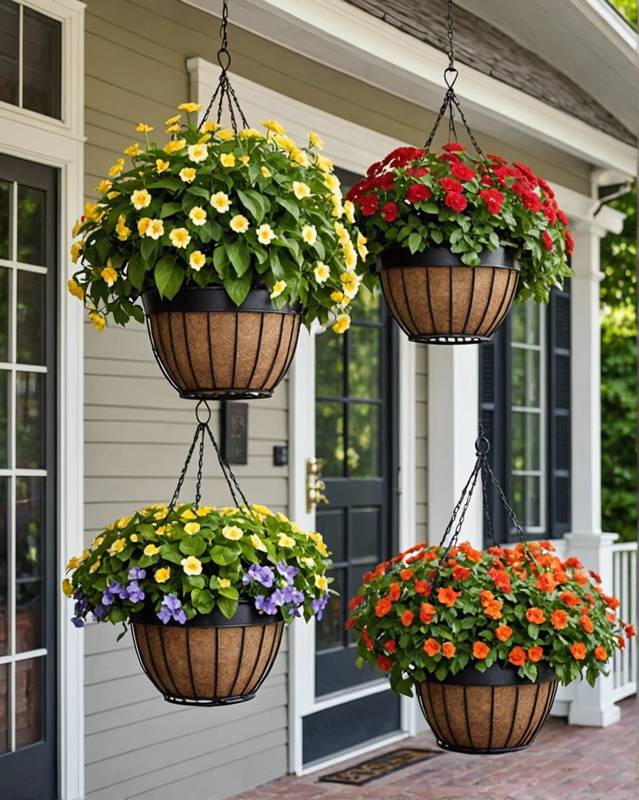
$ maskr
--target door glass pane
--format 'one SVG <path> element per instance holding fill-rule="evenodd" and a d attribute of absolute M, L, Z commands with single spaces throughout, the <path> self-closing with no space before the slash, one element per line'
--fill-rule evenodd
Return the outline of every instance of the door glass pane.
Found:
<path fill-rule="evenodd" d="M 8 587 L 9 578 L 8 573 L 8 538 L 9 534 L 8 521 L 8 496 L 9 478 L 0 478 L 0 656 L 5 655 L 9 652 Z M 0 696 L 0 714 L 3 700 Z M 2 736 L 2 727 L 0 722 L 0 740 Z"/>
<path fill-rule="evenodd" d="M 372 292 L 366 286 L 362 285 L 353 306 L 353 317 L 355 320 L 381 322 L 381 312 L 380 291 L 377 286 Z"/>
<path fill-rule="evenodd" d="M 346 527 L 345 525 L 346 509 L 327 508 L 321 505 L 317 512 L 316 522 L 317 528 L 321 533 L 328 549 L 332 554 L 332 558 L 333 562 L 338 563 L 346 560 L 345 533 Z"/>
<path fill-rule="evenodd" d="M 512 479 L 513 493 L 513 505 L 516 516 L 526 528 L 541 526 L 541 501 L 540 484 L 541 480 L 539 476 L 526 476 L 514 475 Z"/>
<path fill-rule="evenodd" d="M 349 397 L 353 398 L 378 399 L 380 392 L 380 354 L 381 330 L 373 327 L 362 327 L 352 326 L 348 334 L 348 345 L 349 349 L 348 366 L 348 389 Z"/>
<path fill-rule="evenodd" d="M 21 660 L 16 663 L 16 680 L 15 693 L 16 715 L 16 747 L 19 748 L 42 740 L 43 682 L 43 670 L 45 659 L 41 658 Z"/>
<path fill-rule="evenodd" d="M 43 469 L 45 465 L 45 395 L 46 375 L 41 373 L 17 372 L 16 377 L 16 460 L 18 468 L 33 469 Z"/>
<path fill-rule="evenodd" d="M 12 184 L 8 181 L 0 179 L 0 258 L 6 259 L 10 259 L 10 226 L 9 222 L 10 216 L 10 212 L 11 190 Z M 0 38 L 2 33 L 0 31 Z"/>
<path fill-rule="evenodd" d="M 45 532 L 45 477 L 26 478 L 16 479 L 16 651 L 21 652 L 42 647 L 42 570 L 43 566 L 42 549 Z"/>
<path fill-rule="evenodd" d="M 0 361 L 9 362 L 9 340 L 10 308 L 9 302 L 10 296 L 10 270 L 0 267 Z"/>
<path fill-rule="evenodd" d="M 316 626 L 316 649 L 321 651 L 332 647 L 341 646 L 344 640 L 344 624 L 342 618 L 342 603 L 341 598 L 344 593 L 345 575 L 346 569 L 328 571 L 327 575 L 335 579 L 330 587 L 339 592 L 339 596 L 331 595 L 322 619 Z"/>
<path fill-rule="evenodd" d="M 512 406 L 518 406 L 539 407 L 540 401 L 540 351 L 520 348 L 513 348 L 512 353 Z"/>
<path fill-rule="evenodd" d="M 369 404 L 350 402 L 349 407 L 349 426 L 347 455 L 349 472 L 350 477 L 373 477 L 380 475 L 379 440 L 379 417 L 380 407 L 376 404 Z"/>
<path fill-rule="evenodd" d="M 0 753 L 8 752 L 9 748 L 9 706 L 8 702 L 9 696 L 9 664 L 0 665 Z"/>
<path fill-rule="evenodd" d="M 521 343 L 537 345 L 540 343 L 540 313 L 538 305 L 533 301 L 522 304 L 515 304 L 512 309 L 511 314 L 511 328 L 512 332 L 511 337 L 513 343 Z"/>
<path fill-rule="evenodd" d="M 46 216 L 45 212 L 46 194 L 43 190 L 21 185 L 18 186 L 18 249 L 17 258 L 19 262 L 43 266 L 45 265 L 45 224 Z"/>
<path fill-rule="evenodd" d="M 44 365 L 46 357 L 46 275 L 44 274 L 19 270 L 17 274 L 18 278 L 17 291 L 17 363 Z"/>
<path fill-rule="evenodd" d="M 512 411 L 512 468 L 519 471 L 524 470 L 540 470 L 540 413 Z"/>
<path fill-rule="evenodd" d="M 61 23 L 31 9 L 24 7 L 23 32 L 24 37 L 23 54 L 23 107 L 56 118 L 61 117 Z"/>
<path fill-rule="evenodd" d="M 380 534 L 380 509 L 373 507 L 368 508 L 352 508 L 350 519 L 349 544 L 350 552 L 349 556 L 351 561 L 363 561 L 372 562 L 381 560 L 381 555 L 379 550 Z"/>
<path fill-rule="evenodd" d="M 344 472 L 344 415 L 342 403 L 319 401 L 316 404 L 316 453 L 318 458 L 322 459 L 325 463 L 322 469 L 324 477 L 342 477 Z"/>
<path fill-rule="evenodd" d="M 336 335 L 330 331 L 316 335 L 316 395 L 323 397 L 341 397 L 343 393 L 343 347 L 344 337 Z"/>
<path fill-rule="evenodd" d="M 10 440 L 9 433 L 9 399 L 11 383 L 11 373 L 5 370 L 0 370 L 0 468 L 8 468 L 9 464 L 9 444 Z"/>
<path fill-rule="evenodd" d="M 18 4 L 9 0 L 0 0 L 0 100 L 16 105 L 19 100 L 19 8 Z"/>

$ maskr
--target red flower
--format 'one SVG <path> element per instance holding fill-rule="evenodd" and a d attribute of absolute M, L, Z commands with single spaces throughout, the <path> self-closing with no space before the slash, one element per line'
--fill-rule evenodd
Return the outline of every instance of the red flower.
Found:
<path fill-rule="evenodd" d="M 443 145 L 442 149 L 447 152 L 463 152 L 467 149 L 463 145 L 457 142 L 448 142 L 447 144 Z"/>
<path fill-rule="evenodd" d="M 617 609 L 620 605 L 620 601 L 616 597 L 604 595 L 603 596 L 604 601 L 609 608 L 613 609 Z"/>
<path fill-rule="evenodd" d="M 625 627 L 625 631 L 626 635 L 628 638 L 632 638 L 636 636 L 636 631 L 635 627 L 631 624 L 627 624 Z"/>
<path fill-rule="evenodd" d="M 536 584 L 537 588 L 545 592 L 550 592 L 554 590 L 557 586 L 557 582 L 553 575 L 549 573 L 543 573 L 537 577 Z"/>
<path fill-rule="evenodd" d="M 424 642 L 423 648 L 427 655 L 431 657 L 437 654 L 440 650 L 441 646 L 435 639 L 429 638 Z"/>
<path fill-rule="evenodd" d="M 461 162 L 458 162 L 451 165 L 451 174 L 463 182 L 472 180 L 475 176 L 475 174 L 473 170 Z"/>
<path fill-rule="evenodd" d="M 413 578 L 414 574 L 413 570 L 409 569 L 402 569 L 399 574 L 402 581 L 407 581 Z"/>
<path fill-rule="evenodd" d="M 445 205 L 457 213 L 461 213 L 467 206 L 467 200 L 462 194 L 455 192 L 448 192 L 445 196 L 444 201 Z"/>
<path fill-rule="evenodd" d="M 345 630 L 349 630 L 353 628 L 357 620 L 353 617 L 350 618 L 348 618 L 345 624 Z"/>
<path fill-rule="evenodd" d="M 360 637 L 364 643 L 367 650 L 371 651 L 373 648 L 373 643 L 368 634 L 366 627 L 360 631 Z"/>
<path fill-rule="evenodd" d="M 568 606 L 572 607 L 580 603 L 579 597 L 572 592 L 568 591 L 564 591 L 560 596 L 561 602 Z"/>
<path fill-rule="evenodd" d="M 382 166 L 382 162 L 373 162 L 368 168 L 365 174 L 369 177 L 377 175 Z"/>
<path fill-rule="evenodd" d="M 402 613 L 401 620 L 402 623 L 405 627 L 409 627 L 412 623 L 414 619 L 414 614 L 410 610 L 406 610 Z"/>
<path fill-rule="evenodd" d="M 541 210 L 542 204 L 540 197 L 533 191 L 528 190 L 524 190 L 522 197 L 522 201 L 524 206 L 533 212 L 538 212 Z"/>
<path fill-rule="evenodd" d="M 446 605 L 447 607 L 451 607 L 455 604 L 457 599 L 461 594 L 461 592 L 457 592 L 452 589 L 452 587 L 439 587 L 437 599 L 442 605 Z"/>
<path fill-rule="evenodd" d="M 384 647 L 387 653 L 391 654 L 395 652 L 397 647 L 397 643 L 393 640 L 389 640 L 385 642 Z"/>
<path fill-rule="evenodd" d="M 436 611 L 435 607 L 429 603 L 422 603 L 420 607 L 420 614 L 419 612 L 420 620 L 425 624 L 430 624 L 430 623 L 435 615 Z"/>
<path fill-rule="evenodd" d="M 392 605 L 391 600 L 387 595 L 378 601 L 375 606 L 375 615 L 380 618 L 385 616 L 391 611 Z"/>
<path fill-rule="evenodd" d="M 507 163 L 505 159 L 501 156 L 494 154 L 490 154 L 490 152 L 487 156 L 493 163 L 500 164 L 502 165 Z"/>
<path fill-rule="evenodd" d="M 550 186 L 545 180 L 541 178 L 537 178 L 538 185 L 539 185 L 546 196 L 550 198 L 554 198 L 554 192 Z"/>
<path fill-rule="evenodd" d="M 537 177 L 530 167 L 523 163 L 518 161 L 514 161 L 513 164 L 527 179 L 535 184 L 537 183 Z"/>
<path fill-rule="evenodd" d="M 551 225 L 554 225 L 557 219 L 557 213 L 553 206 L 547 203 L 543 205 L 542 210 L 543 214 Z"/>
<path fill-rule="evenodd" d="M 602 579 L 599 573 L 593 570 L 589 570 L 589 572 L 590 576 L 594 579 L 596 583 L 600 584 L 602 583 Z"/>
<path fill-rule="evenodd" d="M 554 249 L 554 244 L 551 236 L 548 231 L 544 231 L 542 235 L 542 241 L 546 250 L 551 251 Z"/>
<path fill-rule="evenodd" d="M 428 173 L 428 168 L 424 166 L 417 167 L 411 167 L 407 169 L 406 174 L 409 176 L 418 178 Z"/>
<path fill-rule="evenodd" d="M 489 186 L 493 186 L 493 181 L 491 177 L 488 173 L 483 173 L 480 179 L 480 183 L 483 185 Z"/>
<path fill-rule="evenodd" d="M 452 574 L 455 581 L 462 581 L 468 578 L 472 573 L 469 568 L 457 565 L 453 569 Z"/>
<path fill-rule="evenodd" d="M 445 192 L 452 192 L 459 193 L 463 192 L 463 186 L 456 180 L 452 178 L 440 178 L 439 183 Z"/>
<path fill-rule="evenodd" d="M 416 594 L 420 595 L 425 596 L 429 594 L 431 588 L 430 584 L 426 581 L 421 579 L 415 581 L 414 586 L 414 590 Z"/>
<path fill-rule="evenodd" d="M 593 622 L 589 617 L 584 615 L 579 620 L 581 626 L 584 631 L 589 634 L 593 632 Z"/>
<path fill-rule="evenodd" d="M 376 212 L 378 205 L 378 198 L 375 194 L 370 194 L 363 197 L 360 201 L 360 205 L 361 211 L 364 216 L 372 216 Z"/>
<path fill-rule="evenodd" d="M 377 181 L 377 185 L 385 191 L 389 191 L 394 188 L 394 176 L 392 172 L 385 172 Z"/>
<path fill-rule="evenodd" d="M 392 601 L 396 601 L 399 599 L 401 592 L 401 588 L 399 584 L 395 582 L 391 582 L 389 589 L 389 596 Z"/>
<path fill-rule="evenodd" d="M 494 580 L 497 589 L 507 594 L 511 591 L 510 575 L 504 570 L 492 568 L 488 571 L 488 575 Z"/>
<path fill-rule="evenodd" d="M 579 559 L 575 557 L 569 557 L 564 563 L 566 567 L 574 569 L 581 569 L 583 565 Z"/>
<path fill-rule="evenodd" d="M 574 240 L 570 232 L 571 231 L 566 230 L 565 236 L 566 246 L 566 250 L 567 254 L 571 256 L 574 251 Z"/>
<path fill-rule="evenodd" d="M 508 659 L 510 663 L 516 666 L 523 666 L 526 660 L 526 653 L 522 647 L 517 646 L 511 649 L 509 654 Z"/>
<path fill-rule="evenodd" d="M 392 660 L 384 655 L 379 655 L 377 659 L 377 664 L 380 669 L 385 672 L 389 672 L 392 667 Z"/>
<path fill-rule="evenodd" d="M 560 221 L 564 226 L 568 226 L 569 222 L 568 218 L 563 210 L 559 209 L 557 211 L 557 215 Z"/>
<path fill-rule="evenodd" d="M 398 213 L 396 204 L 392 201 L 388 201 L 390 202 L 385 203 L 381 210 L 383 219 L 388 223 L 392 223 L 396 220 Z"/>
<path fill-rule="evenodd" d="M 348 610 L 352 611 L 359 607 L 365 600 L 364 596 L 358 595 L 351 599 L 348 605 Z"/>
<path fill-rule="evenodd" d="M 429 187 L 421 183 L 415 183 L 410 186 L 406 194 L 406 200 L 411 203 L 428 200 L 432 196 L 432 192 Z"/>
<path fill-rule="evenodd" d="M 497 214 L 500 212 L 504 199 L 503 194 L 496 189 L 486 189 L 479 192 L 479 195 L 485 204 L 488 210 L 492 214 Z"/>

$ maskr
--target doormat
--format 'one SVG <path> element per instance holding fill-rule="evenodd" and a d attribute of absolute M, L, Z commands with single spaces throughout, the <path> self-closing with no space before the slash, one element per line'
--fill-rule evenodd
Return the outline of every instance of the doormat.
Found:
<path fill-rule="evenodd" d="M 355 765 L 320 777 L 319 781 L 361 786 L 370 782 L 384 777 L 398 770 L 429 759 L 436 756 L 441 755 L 441 751 L 437 751 L 425 749 L 404 747 L 367 760 Z"/>

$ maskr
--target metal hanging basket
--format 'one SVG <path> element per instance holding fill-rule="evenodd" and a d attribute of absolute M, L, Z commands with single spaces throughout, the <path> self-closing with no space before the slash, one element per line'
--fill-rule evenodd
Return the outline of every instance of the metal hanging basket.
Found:
<path fill-rule="evenodd" d="M 423 680 L 415 681 L 419 703 L 426 720 L 436 736 L 438 746 L 446 750 L 472 754 L 501 754 L 525 749 L 533 744 L 547 718 L 555 698 L 558 686 L 556 675 L 549 665 L 540 662 L 536 681 L 520 677 L 513 666 L 496 663 L 481 673 L 471 665 L 439 682 L 433 674 L 427 674 Z M 481 477 L 484 514 L 489 538 L 494 541 L 488 498 L 489 486 L 494 488 L 511 523 L 528 556 L 532 560 L 522 529 L 486 456 L 491 446 L 480 425 L 480 434 L 475 444 L 476 461 L 470 476 L 460 495 L 440 544 L 445 550 L 438 563 L 445 563 L 449 551 L 458 541 L 467 509 L 477 482 Z M 435 591 L 439 576 L 435 576 L 430 594 Z"/>
<path fill-rule="evenodd" d="M 253 698 L 273 667 L 280 647 L 285 623 L 281 614 L 270 616 L 258 612 L 250 602 L 241 600 L 233 617 L 229 620 L 217 609 L 206 615 L 198 615 L 182 624 L 173 620 L 165 624 L 159 620 L 153 608 L 146 607 L 132 617 L 132 627 L 135 650 L 144 672 L 167 702 L 181 705 L 208 706 L 229 705 L 247 701 Z M 235 506 L 249 505 L 235 475 L 223 458 L 210 426 L 211 410 L 205 402 L 199 402 L 196 408 L 197 427 L 174 493 L 169 505 L 169 513 L 175 507 L 194 452 L 198 448 L 198 463 L 196 476 L 195 505 L 200 506 L 204 447 L 207 438 L 212 444 Z"/>

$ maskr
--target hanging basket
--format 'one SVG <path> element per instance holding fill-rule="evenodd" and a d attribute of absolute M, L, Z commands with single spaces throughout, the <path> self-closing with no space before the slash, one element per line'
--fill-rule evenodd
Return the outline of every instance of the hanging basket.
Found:
<path fill-rule="evenodd" d="M 181 289 L 172 301 L 162 300 L 157 290 L 145 292 L 143 298 L 148 330 L 154 354 L 165 376 L 182 398 L 201 399 L 245 399 L 270 397 L 290 366 L 297 344 L 301 321 L 300 309 L 286 306 L 278 308 L 273 304 L 266 289 L 253 289 L 240 307 L 235 306 L 222 287 L 190 288 Z"/>
<path fill-rule="evenodd" d="M 278 654 L 283 632 L 284 622 L 281 616 L 268 617 L 260 614 L 246 602 L 240 602 L 236 614 L 230 619 L 226 619 L 217 608 L 209 615 L 199 615 L 183 625 L 173 621 L 162 624 L 152 610 L 144 610 L 132 618 L 132 627 L 137 655 L 147 676 L 168 702 L 185 705 L 212 706 L 233 704 L 251 700 L 268 675 Z"/>
<path fill-rule="evenodd" d="M 472 667 L 468 667 L 441 682 L 431 674 L 417 686 L 419 703 L 427 721 L 437 737 L 437 743 L 442 749 L 471 754 L 495 754 L 513 752 L 527 748 L 533 744 L 550 711 L 556 694 L 558 684 L 554 671 L 546 666 L 540 669 L 537 681 L 533 683 L 518 676 L 515 668 L 494 664 L 482 674 Z"/>
<path fill-rule="evenodd" d="M 377 258 L 384 296 L 395 320 L 412 341 L 432 344 L 473 343 L 489 340 L 501 325 L 510 310 L 518 286 L 519 270 L 512 250 L 501 247 L 493 251 L 483 250 L 479 265 L 470 267 L 461 263 L 458 256 L 445 247 L 435 247 L 412 255 L 408 249 L 394 248 L 384 252 Z"/>

